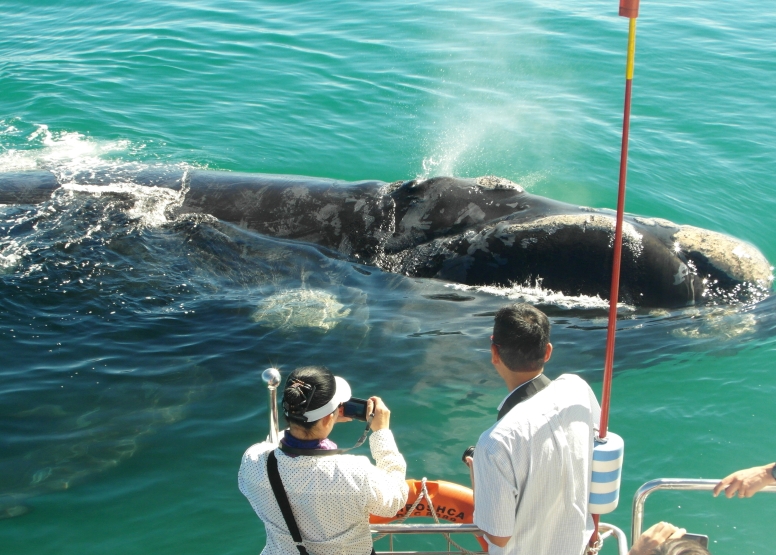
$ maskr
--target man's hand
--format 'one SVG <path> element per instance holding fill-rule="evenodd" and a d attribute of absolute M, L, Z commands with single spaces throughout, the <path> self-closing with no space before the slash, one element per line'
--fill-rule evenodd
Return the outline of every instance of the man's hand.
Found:
<path fill-rule="evenodd" d="M 371 430 L 375 432 L 380 430 L 389 428 L 390 411 L 379 397 L 373 396 L 368 400 L 367 409 L 368 414 L 370 413 L 374 415 L 371 425 Z"/>
<path fill-rule="evenodd" d="M 719 482 L 714 488 L 713 493 L 715 497 L 724 490 L 724 494 L 728 499 L 737 494 L 738 498 L 751 497 L 767 485 L 772 485 L 776 484 L 776 480 L 772 474 L 775 462 L 771 464 L 740 470 L 731 474 Z"/>
<path fill-rule="evenodd" d="M 628 555 L 649 555 L 655 549 L 667 540 L 681 538 L 687 531 L 682 528 L 678 528 L 671 524 L 666 522 L 659 522 L 648 529 L 640 536 L 633 545 Z"/>
<path fill-rule="evenodd" d="M 473 457 L 467 456 L 463 458 L 464 463 L 468 466 L 470 474 L 470 479 L 472 487 L 472 492 L 474 492 L 475 485 L 474 482 L 474 464 Z"/>

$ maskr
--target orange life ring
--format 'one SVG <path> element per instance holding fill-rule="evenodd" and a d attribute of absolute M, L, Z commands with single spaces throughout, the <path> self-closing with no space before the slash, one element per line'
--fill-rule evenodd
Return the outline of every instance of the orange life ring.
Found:
<path fill-rule="evenodd" d="M 436 514 L 439 519 L 455 523 L 472 523 L 474 508 L 473 492 L 471 489 L 455 483 L 444 481 L 430 481 L 426 480 L 426 489 L 431 499 Z M 382 517 L 370 515 L 370 524 L 384 524 L 404 517 L 420 495 L 422 490 L 422 480 L 406 480 L 409 487 L 408 499 L 404 507 L 393 517 Z M 422 499 L 409 518 L 418 517 L 433 517 L 429 506 Z M 483 537 L 477 535 L 477 539 L 484 551 L 488 551 L 488 546 Z"/>

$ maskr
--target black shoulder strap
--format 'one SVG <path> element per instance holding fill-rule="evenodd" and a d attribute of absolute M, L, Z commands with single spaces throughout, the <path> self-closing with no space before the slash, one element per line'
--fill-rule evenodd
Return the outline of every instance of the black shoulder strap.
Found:
<path fill-rule="evenodd" d="M 505 401 L 498 413 L 497 420 L 502 418 L 513 408 L 520 403 L 535 395 L 550 384 L 552 381 L 543 374 L 539 374 L 536 378 L 517 388 Z"/>
<path fill-rule="evenodd" d="M 301 555 L 309 555 L 303 543 L 303 540 L 295 519 L 285 490 L 280 477 L 274 450 L 268 455 L 267 466 L 268 478 L 286 524 L 300 554 Z"/>

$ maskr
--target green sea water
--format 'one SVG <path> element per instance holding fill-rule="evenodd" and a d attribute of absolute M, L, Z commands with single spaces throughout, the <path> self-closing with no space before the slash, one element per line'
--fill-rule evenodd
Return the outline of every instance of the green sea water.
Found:
<path fill-rule="evenodd" d="M 600 395 L 606 327 L 604 304 L 535 290 L 458 290 L 441 283 L 373 272 L 369 277 L 308 247 L 267 240 L 219 224 L 138 225 L 110 200 L 58 201 L 39 211 L 0 206 L 0 509 L 13 512 L 0 521 L 0 554 L 257 554 L 264 545 L 264 529 L 235 484 L 244 448 L 266 436 L 267 405 L 260 372 L 273 363 L 287 370 L 320 362 L 352 381 L 356 396 L 381 395 L 392 410 L 392 425 L 412 476 L 468 483 L 460 455 L 492 421 L 505 391 L 488 358 L 492 312 L 512 298 L 538 302 L 552 317 L 555 352 L 547 373 L 579 372 Z M 586 206 L 616 206 L 628 21 L 617 16 L 617 2 L 500 1 L 333 2 L 245 0 L 0 2 L 0 172 L 45 168 L 63 176 L 111 165 L 179 165 L 220 170 L 392 181 L 439 175 L 507 177 L 533 193 Z M 643 1 L 638 21 L 626 211 L 725 232 L 750 242 L 776 262 L 774 178 L 776 174 L 776 5 L 751 1 Z M 626 440 L 626 458 L 619 508 L 603 518 L 629 532 L 631 496 L 642 483 L 657 477 L 720 478 L 733 470 L 776 460 L 770 424 L 774 420 L 776 303 L 772 297 L 756 305 L 656 312 L 623 309 L 617 341 L 610 427 Z M 645 525 L 663 519 L 708 536 L 713 554 L 773 553 L 776 496 L 766 493 L 747 500 L 712 499 L 711 494 L 660 492 L 647 502 Z M 345 317 L 330 330 L 304 323 L 264 326 L 255 316 L 285 292 L 303 288 L 343 305 Z M 345 426 L 335 438 L 343 445 L 354 441 L 360 430 Z"/>

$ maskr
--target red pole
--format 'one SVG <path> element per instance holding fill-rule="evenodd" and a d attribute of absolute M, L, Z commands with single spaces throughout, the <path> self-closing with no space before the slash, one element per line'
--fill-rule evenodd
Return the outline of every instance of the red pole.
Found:
<path fill-rule="evenodd" d="M 622 239 L 622 233 L 627 172 L 629 129 L 635 50 L 635 31 L 639 0 L 620 0 L 620 15 L 629 14 L 629 34 L 626 73 L 625 95 L 621 152 L 617 210 L 609 310 L 608 327 L 601 409 L 601 419 L 599 429 L 599 437 L 604 440 L 607 431 L 610 405 L 616 328 L 617 306 L 619 295 L 619 283 L 621 263 Z"/>
<path fill-rule="evenodd" d="M 625 17 L 629 18 L 634 19 L 638 17 L 639 4 L 639 0 L 620 0 L 619 7 L 619 15 Z"/>
<path fill-rule="evenodd" d="M 639 0 L 620 0 L 619 15 L 629 18 L 629 31 L 623 124 L 616 222 L 610 295 L 609 312 L 601 407 L 601 417 L 598 437 L 603 440 L 607 433 L 611 393 L 616 327 L 622 247 L 622 233 L 626 185 L 630 114 L 635 52 L 635 31 L 639 5 Z M 593 514 L 594 532 L 588 545 L 592 548 L 600 543 L 598 529 L 601 515 Z"/>

